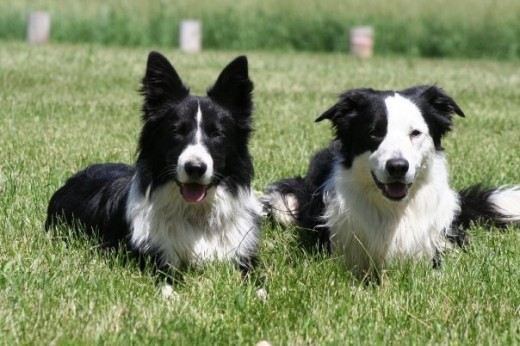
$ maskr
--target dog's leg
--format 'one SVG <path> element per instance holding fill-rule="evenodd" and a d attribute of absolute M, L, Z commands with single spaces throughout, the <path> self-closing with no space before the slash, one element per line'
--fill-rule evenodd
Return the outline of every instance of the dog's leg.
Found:
<path fill-rule="evenodd" d="M 240 272 L 242 276 L 242 278 L 247 279 L 252 271 L 257 267 L 259 261 L 257 256 L 240 256 L 234 259 L 234 261 L 235 265 Z"/>
<path fill-rule="evenodd" d="M 438 249 L 436 249 L 434 255 L 432 259 L 432 268 L 435 269 L 440 269 L 442 265 L 442 252 Z"/>

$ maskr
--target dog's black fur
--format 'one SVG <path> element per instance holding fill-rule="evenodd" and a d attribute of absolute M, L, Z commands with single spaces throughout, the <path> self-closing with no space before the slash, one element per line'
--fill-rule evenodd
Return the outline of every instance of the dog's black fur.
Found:
<path fill-rule="evenodd" d="M 246 272 L 256 264 L 260 227 L 260 212 L 250 188 L 253 175 L 253 163 L 247 147 L 252 130 L 252 96 L 253 84 L 248 75 L 248 63 L 246 57 L 238 57 L 221 72 L 213 87 L 208 90 L 206 97 L 192 96 L 169 61 L 158 52 L 150 52 L 141 90 L 143 97 L 143 125 L 138 144 L 138 156 L 134 166 L 118 163 L 94 164 L 75 174 L 51 198 L 47 212 L 46 229 L 59 222 L 72 225 L 78 222 L 87 233 L 98 236 L 104 246 L 115 247 L 124 242 L 133 253 L 155 255 L 161 267 L 196 261 L 200 258 L 231 258 Z M 229 249 L 220 249 L 220 238 Z M 237 223 L 236 227 L 228 226 L 233 222 Z"/>

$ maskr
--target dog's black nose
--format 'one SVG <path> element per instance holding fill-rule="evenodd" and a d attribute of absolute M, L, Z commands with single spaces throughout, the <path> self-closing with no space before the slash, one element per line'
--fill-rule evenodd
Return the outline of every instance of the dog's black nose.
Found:
<path fill-rule="evenodd" d="M 199 178 L 205 173 L 207 169 L 207 165 L 205 163 L 196 161 L 195 162 L 191 161 L 189 161 L 185 163 L 184 168 L 187 174 L 192 178 Z"/>
<path fill-rule="evenodd" d="M 409 164 L 407 160 L 400 158 L 396 158 L 398 159 L 391 159 L 386 162 L 386 169 L 390 176 L 397 178 L 401 177 L 405 175 L 409 168 Z"/>

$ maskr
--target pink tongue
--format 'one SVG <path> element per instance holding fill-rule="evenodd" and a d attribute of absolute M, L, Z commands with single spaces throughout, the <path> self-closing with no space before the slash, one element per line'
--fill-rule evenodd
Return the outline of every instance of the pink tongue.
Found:
<path fill-rule="evenodd" d="M 385 185 L 385 188 L 388 195 L 394 198 L 401 198 L 405 196 L 406 196 L 407 192 L 408 189 L 406 184 L 400 183 L 391 183 Z"/>
<path fill-rule="evenodd" d="M 184 198 L 187 202 L 194 203 L 198 203 L 202 201 L 205 197 L 206 193 L 206 186 L 197 184 L 182 184 L 181 189 L 182 194 Z"/>

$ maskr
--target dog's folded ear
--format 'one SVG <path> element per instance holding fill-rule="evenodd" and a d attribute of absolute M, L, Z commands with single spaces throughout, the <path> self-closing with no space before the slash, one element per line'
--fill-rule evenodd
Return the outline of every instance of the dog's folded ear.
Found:
<path fill-rule="evenodd" d="M 218 77 L 214 85 L 207 90 L 207 95 L 216 102 L 227 108 L 236 116 L 250 116 L 252 109 L 252 100 L 253 82 L 249 79 L 248 72 L 248 59 L 244 56 L 239 56 L 228 64 L 222 71 Z"/>
<path fill-rule="evenodd" d="M 464 113 L 454 100 L 441 88 L 435 85 L 424 85 L 410 88 L 403 91 L 402 93 L 411 96 L 415 103 L 419 105 L 424 112 L 423 116 L 428 125 L 435 146 L 438 150 L 442 150 L 441 140 L 444 135 L 451 130 L 453 121 L 452 120 L 454 114 L 464 117 Z"/>
<path fill-rule="evenodd" d="M 320 122 L 323 120 L 327 119 L 332 120 L 341 115 L 340 113 L 339 115 L 339 108 L 338 104 L 336 104 L 334 105 L 322 114 L 316 119 L 315 118 L 315 122 Z"/>
<path fill-rule="evenodd" d="M 454 113 L 462 117 L 465 116 L 462 110 L 450 96 L 446 94 L 444 90 L 436 85 L 428 86 L 419 87 L 424 89 L 422 96 L 436 109 L 441 113 L 446 116 L 450 116 Z"/>
<path fill-rule="evenodd" d="M 141 92 L 145 99 L 144 109 L 146 115 L 147 111 L 152 111 L 167 101 L 178 101 L 189 95 L 189 89 L 185 86 L 177 73 L 166 57 L 159 53 L 153 51 L 149 53 L 145 75 L 142 82 Z"/>
<path fill-rule="evenodd" d="M 315 120 L 315 122 L 319 122 L 325 119 L 329 119 L 335 124 L 339 121 L 346 116 L 352 117 L 357 114 L 359 110 L 367 104 L 367 92 L 371 89 L 353 89 L 347 91 L 340 95 L 338 102 L 336 104 L 326 111 Z"/>

